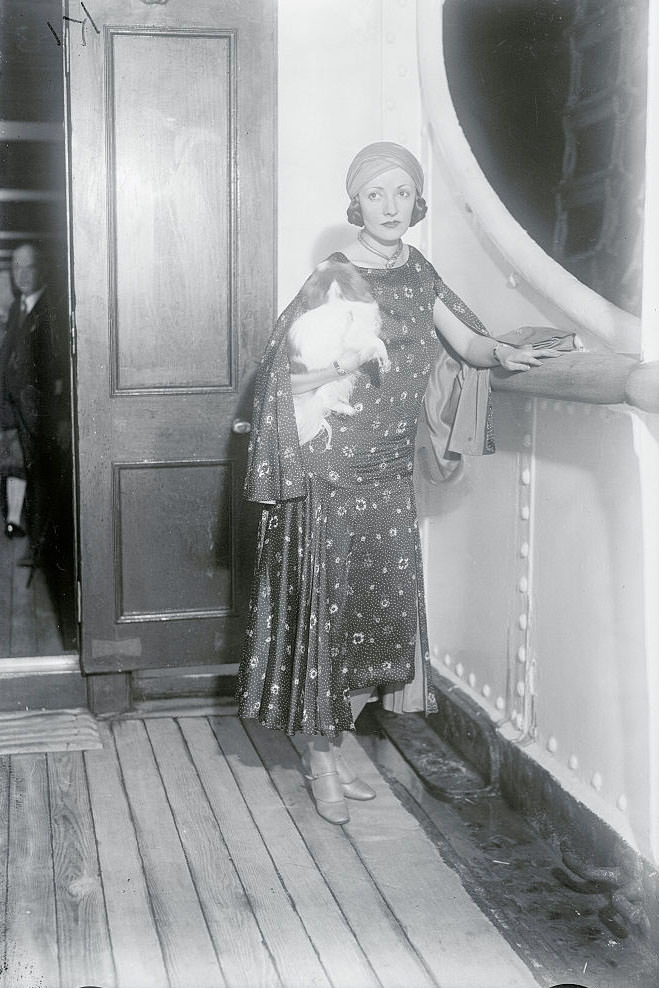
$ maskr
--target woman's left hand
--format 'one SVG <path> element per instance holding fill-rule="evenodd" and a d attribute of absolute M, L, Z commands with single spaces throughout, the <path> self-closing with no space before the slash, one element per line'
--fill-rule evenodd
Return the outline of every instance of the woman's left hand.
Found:
<path fill-rule="evenodd" d="M 500 366 L 507 371 L 525 371 L 541 365 L 542 360 L 538 358 L 553 358 L 561 355 L 555 349 L 545 348 L 535 349 L 530 346 L 515 347 L 504 343 L 497 343 L 495 350 L 495 358 Z"/>

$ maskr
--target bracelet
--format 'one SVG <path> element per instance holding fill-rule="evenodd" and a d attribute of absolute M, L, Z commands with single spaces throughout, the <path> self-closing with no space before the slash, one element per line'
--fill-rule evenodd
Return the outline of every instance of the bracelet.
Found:
<path fill-rule="evenodd" d="M 340 377 L 345 376 L 348 372 L 340 366 L 337 360 L 332 361 L 332 365 Z"/>
<path fill-rule="evenodd" d="M 502 345 L 500 341 L 497 341 L 494 346 L 492 352 L 492 357 L 500 366 L 501 362 L 497 352 L 500 346 Z"/>

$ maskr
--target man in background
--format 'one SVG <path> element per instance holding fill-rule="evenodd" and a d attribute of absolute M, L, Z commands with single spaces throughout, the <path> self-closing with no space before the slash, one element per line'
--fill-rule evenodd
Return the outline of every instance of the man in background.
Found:
<path fill-rule="evenodd" d="M 25 486 L 23 456 L 11 408 L 5 400 L 0 379 L 0 497 L 5 518 L 5 535 L 9 538 L 21 537 L 25 534 L 22 526 Z M 0 368 L 2 364 L 2 356 L 9 312 L 15 300 L 16 293 L 10 271 L 4 268 L 0 273 Z"/>
<path fill-rule="evenodd" d="M 0 390 L 3 400 L 4 427 L 15 426 L 22 451 L 26 486 L 26 517 L 30 548 L 19 564 L 32 567 L 43 565 L 47 549 L 52 548 L 61 512 L 71 514 L 71 506 L 62 503 L 62 491 L 69 485 L 70 435 L 69 361 L 66 339 L 56 317 L 48 288 L 45 258 L 37 245 L 25 242 L 13 252 L 11 273 L 17 296 L 9 312 L 0 359 Z"/>

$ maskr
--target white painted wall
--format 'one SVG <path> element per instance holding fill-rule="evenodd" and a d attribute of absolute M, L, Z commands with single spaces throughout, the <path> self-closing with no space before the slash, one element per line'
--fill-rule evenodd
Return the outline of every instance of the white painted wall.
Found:
<path fill-rule="evenodd" d="M 632 414 L 624 409 L 515 398 L 499 394 L 495 403 L 498 454 L 470 461 L 462 483 L 442 489 L 420 484 L 425 544 L 431 646 L 436 667 L 477 699 L 506 736 L 546 767 L 573 794 L 651 858 L 656 857 L 656 838 L 652 829 L 653 770 L 652 725 L 658 714 L 648 703 L 648 665 L 643 571 L 645 534 L 641 521 L 641 472 Z M 487 227 L 502 205 L 490 203 L 495 193 L 472 182 L 474 167 L 465 159 L 462 184 L 447 118 L 439 138 L 437 119 L 433 121 L 430 256 L 443 277 L 475 310 L 495 336 L 521 325 L 546 325 L 579 330 L 591 348 L 606 346 L 593 332 L 592 312 L 583 324 L 573 315 L 583 303 L 578 288 L 573 291 L 571 314 L 519 276 L 519 266 L 509 261 L 514 252 L 523 264 L 524 231 L 507 230 L 505 250 L 497 243 L 500 230 Z M 606 340 L 623 348 L 639 349 L 640 326 L 608 309 Z M 534 283 L 552 291 L 556 283 L 534 259 Z M 424 118 L 431 122 L 436 107 L 425 92 Z M 426 33 L 422 49 L 442 50 Z M 430 7 L 430 0 L 420 0 L 420 10 Z"/>
<path fill-rule="evenodd" d="M 643 636 L 643 594 L 638 466 L 628 414 L 614 410 L 497 396 L 497 455 L 473 460 L 460 484 L 438 488 L 419 483 L 431 643 L 436 666 L 476 698 L 506 736 L 520 743 L 582 801 L 650 855 L 648 712 L 642 703 L 647 677 Z M 279 176 L 278 295 L 280 309 L 292 298 L 313 265 L 353 235 L 346 221 L 345 169 L 364 143 L 385 138 L 407 144 L 425 162 L 430 216 L 410 237 L 495 334 L 526 324 L 583 327 L 524 281 L 510 287 L 511 262 L 489 240 L 483 217 L 475 212 L 431 141 L 417 77 L 416 8 L 409 0 L 279 0 Z M 630 322 L 619 337 L 628 340 L 635 330 Z"/>
<path fill-rule="evenodd" d="M 355 236 L 345 217 L 348 199 L 345 189 L 345 176 L 349 163 L 362 145 L 379 140 L 395 140 L 420 153 L 420 109 L 416 63 L 416 20 L 413 0 L 280 0 L 278 9 L 279 71 L 279 177 L 278 298 L 280 310 L 294 296 L 314 265 Z"/>

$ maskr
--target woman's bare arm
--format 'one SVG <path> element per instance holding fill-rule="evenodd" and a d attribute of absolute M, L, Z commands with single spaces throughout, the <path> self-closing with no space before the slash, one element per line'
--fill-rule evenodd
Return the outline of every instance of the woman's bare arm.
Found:
<path fill-rule="evenodd" d="M 433 310 L 434 324 L 440 335 L 461 358 L 473 366 L 483 368 L 501 366 L 508 371 L 527 370 L 542 363 L 538 357 L 554 357 L 559 354 L 554 350 L 548 349 L 534 350 L 530 347 L 515 347 L 498 341 L 494 338 L 479 335 L 461 322 L 444 304 L 441 300 L 437 298 Z"/>
<path fill-rule="evenodd" d="M 339 373 L 339 369 L 333 364 L 326 368 L 318 370 L 299 372 L 295 370 L 295 362 L 291 372 L 291 384 L 293 396 L 315 390 L 324 384 L 338 379 L 343 375 Z M 346 349 L 337 362 L 340 369 L 347 374 L 356 370 L 364 363 L 358 350 Z"/>
<path fill-rule="evenodd" d="M 312 391 L 323 385 L 339 378 L 340 376 L 334 365 L 320 370 L 308 371 L 297 373 L 291 373 L 291 386 L 293 395 L 297 395 Z"/>

